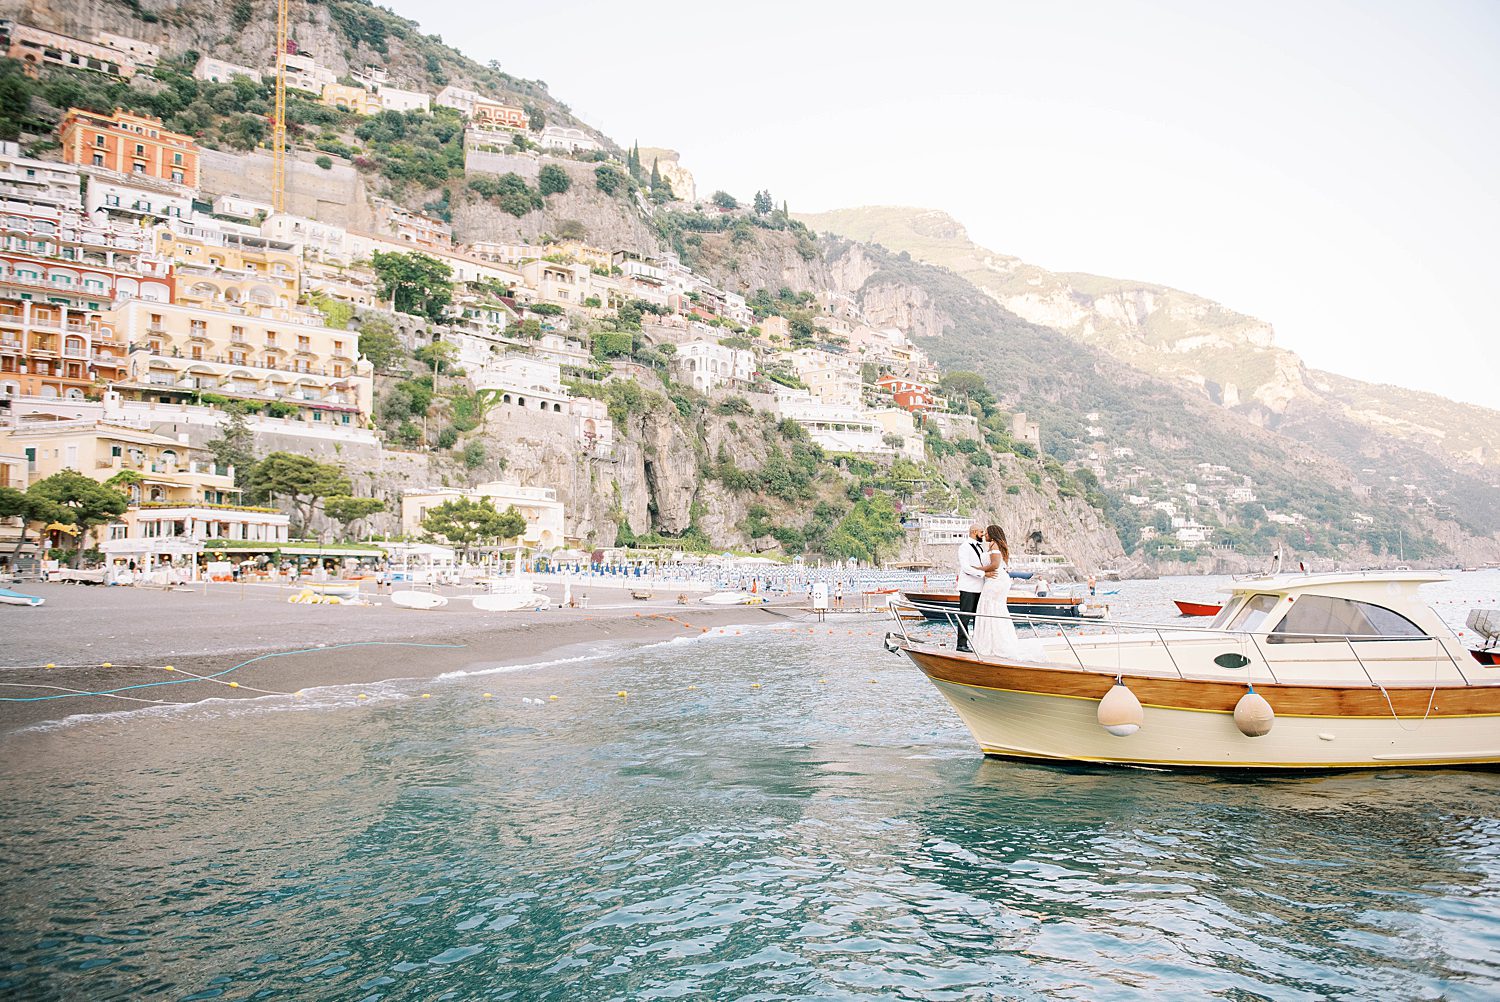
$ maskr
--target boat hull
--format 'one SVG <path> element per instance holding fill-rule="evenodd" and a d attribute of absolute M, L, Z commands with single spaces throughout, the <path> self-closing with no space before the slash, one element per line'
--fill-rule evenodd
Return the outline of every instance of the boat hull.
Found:
<path fill-rule="evenodd" d="M 1024 595 L 1012 595 L 1007 598 L 1007 609 L 1011 615 L 1057 618 L 1078 618 L 1083 604 L 1082 599 L 1070 597 L 1039 597 Z M 948 621 L 950 613 L 958 612 L 958 595 L 953 593 L 922 593 L 908 592 L 903 594 L 904 598 L 918 607 L 925 619 L 936 621 Z"/>
<path fill-rule="evenodd" d="M 1143 724 L 1134 735 L 1116 738 L 1096 721 L 1099 702 L 1115 681 L 1108 675 L 1037 666 L 988 664 L 969 657 L 907 647 L 906 653 L 952 705 L 986 755 L 1012 758 L 1178 768 L 1268 770 L 1371 769 L 1500 764 L 1500 686 L 1400 688 L 1256 685 L 1277 715 L 1269 734 L 1251 738 L 1239 732 L 1232 711 L 1246 689 L 1243 684 L 1122 676 L 1143 707 Z"/>
<path fill-rule="evenodd" d="M 1199 603 L 1177 600 L 1173 600 L 1181 615 L 1193 617 L 1210 617 L 1215 616 L 1221 611 L 1222 606 L 1217 604 Z"/>

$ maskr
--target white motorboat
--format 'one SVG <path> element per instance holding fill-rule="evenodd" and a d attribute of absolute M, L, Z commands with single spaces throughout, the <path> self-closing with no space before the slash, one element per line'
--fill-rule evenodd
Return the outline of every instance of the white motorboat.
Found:
<path fill-rule="evenodd" d="M 409 591 L 399 591 L 391 594 L 390 599 L 394 605 L 404 608 L 418 610 L 431 610 L 446 606 L 448 601 L 446 597 L 431 592 Z"/>
<path fill-rule="evenodd" d="M 960 653 L 945 645 L 953 635 L 939 626 L 940 637 L 909 627 L 911 605 L 893 604 L 899 630 L 888 635 L 887 646 L 908 656 L 956 709 L 985 754 L 999 757 L 1175 767 L 1284 770 L 1473 765 L 1500 762 L 1500 670 L 1479 664 L 1440 617 L 1417 597 L 1418 586 L 1444 579 L 1421 571 L 1359 574 L 1282 575 L 1235 581 L 1223 609 L 1208 627 L 1115 624 L 1103 635 L 1079 636 L 1053 629 L 1038 639 L 1023 640 L 1022 656 L 1006 658 Z"/>

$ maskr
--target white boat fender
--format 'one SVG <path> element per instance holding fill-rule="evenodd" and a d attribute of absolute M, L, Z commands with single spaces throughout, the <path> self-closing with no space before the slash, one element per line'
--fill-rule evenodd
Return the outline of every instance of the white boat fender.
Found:
<path fill-rule="evenodd" d="M 1273 709 L 1268 702 L 1250 686 L 1248 690 L 1238 701 L 1233 712 L 1233 719 L 1239 730 L 1248 737 L 1258 737 L 1267 734 L 1273 727 L 1275 716 Z"/>
<path fill-rule="evenodd" d="M 1137 733 L 1143 725 L 1144 719 L 1143 709 L 1137 696 L 1118 678 L 1115 683 L 1099 703 L 1097 717 L 1099 724 L 1109 733 L 1118 737 L 1126 737 Z"/>

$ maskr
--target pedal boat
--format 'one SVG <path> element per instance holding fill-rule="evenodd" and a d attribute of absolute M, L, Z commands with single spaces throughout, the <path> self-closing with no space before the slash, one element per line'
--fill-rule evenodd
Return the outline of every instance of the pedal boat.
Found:
<path fill-rule="evenodd" d="M 1411 571 L 1355 574 L 1281 575 L 1233 582 L 1223 609 L 1208 626 L 1115 624 L 1091 636 L 1057 629 L 1062 624 L 1013 616 L 1023 643 L 1018 656 L 1000 658 L 955 652 L 953 630 L 941 625 L 915 626 L 910 605 L 893 603 L 897 629 L 887 635 L 886 647 L 908 657 L 954 707 L 986 755 L 1006 758 L 1192 769 L 1307 770 L 1474 766 L 1500 762 L 1500 667 L 1480 665 L 1448 626 L 1418 596 L 1419 586 L 1446 578 Z"/>

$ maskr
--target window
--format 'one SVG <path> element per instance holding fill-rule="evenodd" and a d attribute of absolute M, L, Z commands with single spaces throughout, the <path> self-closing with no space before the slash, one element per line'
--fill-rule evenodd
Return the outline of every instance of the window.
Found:
<path fill-rule="evenodd" d="M 95 136 L 95 141 L 94 145 L 97 147 L 104 147 L 106 142 L 104 136 L 101 134 Z"/>
<path fill-rule="evenodd" d="M 104 167 L 104 156 L 101 154 L 94 154 L 92 158 L 92 165 L 98 167 Z M 116 200 L 113 204 L 118 204 L 117 198 Z"/>
<path fill-rule="evenodd" d="M 139 157 L 145 155 L 145 146 L 142 144 L 135 144 L 135 155 Z"/>
<path fill-rule="evenodd" d="M 1329 642 L 1342 643 L 1346 638 L 1357 640 L 1392 640 L 1425 639 L 1427 634 L 1403 616 L 1385 608 L 1357 601 L 1313 595 L 1304 595 L 1294 599 L 1291 608 L 1267 640 L 1274 643 L 1306 643 Z"/>
<path fill-rule="evenodd" d="M 1227 627 L 1231 630 L 1254 631 L 1262 625 L 1268 615 L 1280 600 L 1279 595 L 1257 594 L 1246 600 Z"/>

